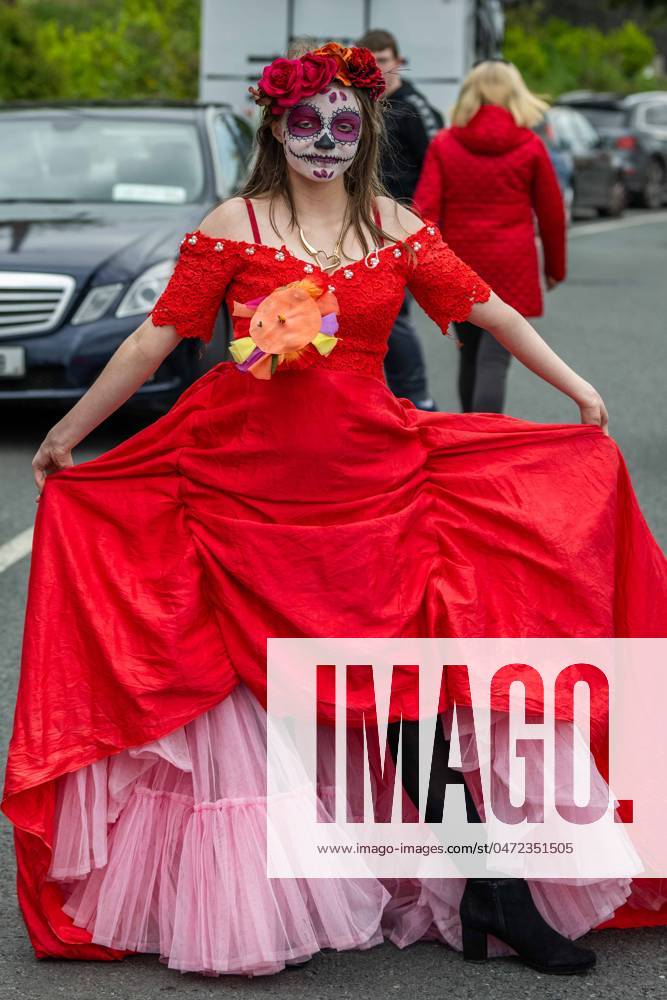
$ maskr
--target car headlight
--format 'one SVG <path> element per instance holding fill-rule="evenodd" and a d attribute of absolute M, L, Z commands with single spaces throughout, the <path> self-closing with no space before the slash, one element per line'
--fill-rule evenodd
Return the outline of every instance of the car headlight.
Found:
<path fill-rule="evenodd" d="M 116 317 L 125 317 L 149 314 L 165 287 L 171 275 L 175 262 L 172 258 L 163 261 L 148 268 L 134 281 L 121 301 L 115 313 Z"/>
<path fill-rule="evenodd" d="M 102 317 L 124 287 L 122 283 L 97 286 L 91 289 L 75 313 L 71 321 L 74 326 L 93 322 Z"/>

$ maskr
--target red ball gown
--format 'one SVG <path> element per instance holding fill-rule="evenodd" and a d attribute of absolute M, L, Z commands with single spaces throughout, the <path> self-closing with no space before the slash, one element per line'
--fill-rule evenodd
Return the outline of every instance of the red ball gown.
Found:
<path fill-rule="evenodd" d="M 595 425 L 538 423 L 499 414 L 426 413 L 388 390 L 382 359 L 406 286 L 443 332 L 489 296 L 489 287 L 449 249 L 432 223 L 416 233 L 330 275 L 281 247 L 187 233 L 173 276 L 152 314 L 155 325 L 173 324 L 180 335 L 208 341 L 221 301 L 246 303 L 305 276 L 332 288 L 340 306 L 338 344 L 325 356 L 314 345 L 261 380 L 227 360 L 189 386 L 166 414 L 110 451 L 47 476 L 36 516 L 18 694 L 2 808 L 15 827 L 19 902 L 36 956 L 115 960 L 137 951 L 157 953 L 174 970 L 265 975 L 326 948 L 366 948 L 388 939 L 400 947 L 430 937 L 461 949 L 458 907 L 464 880 L 267 879 L 264 868 L 266 637 L 428 637 L 667 636 L 667 562 L 641 513 L 622 454 L 614 440 Z M 578 885 L 532 882 L 535 903 L 561 932 L 574 937 L 609 920 L 612 926 L 667 923 L 667 887 L 658 880 L 614 880 Z M 359 687 L 354 708 L 370 704 L 371 694 Z M 417 707 L 405 698 L 399 709 L 414 719 Z M 239 318 L 234 337 L 246 336 L 248 320 Z"/>

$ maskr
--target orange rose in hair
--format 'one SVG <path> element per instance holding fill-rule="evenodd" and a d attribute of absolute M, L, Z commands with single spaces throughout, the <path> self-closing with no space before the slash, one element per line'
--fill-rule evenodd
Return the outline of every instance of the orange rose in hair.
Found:
<path fill-rule="evenodd" d="M 336 76 L 341 82 L 347 85 L 351 85 L 351 81 L 348 75 L 347 68 L 347 62 L 352 51 L 350 48 L 345 48 L 335 42 L 330 42 L 316 50 L 314 54 L 329 56 L 334 58 L 338 65 Z"/>

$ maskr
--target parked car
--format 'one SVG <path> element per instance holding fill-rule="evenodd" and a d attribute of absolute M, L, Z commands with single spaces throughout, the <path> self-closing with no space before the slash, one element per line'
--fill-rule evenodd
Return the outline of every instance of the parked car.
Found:
<path fill-rule="evenodd" d="M 578 109 L 601 134 L 609 146 L 619 154 L 628 191 L 631 201 L 656 210 L 667 201 L 667 92 L 663 91 L 639 93 L 627 96 L 580 91 L 562 95 L 557 103 Z"/>
<path fill-rule="evenodd" d="M 248 125 L 224 105 L 140 103 L 109 106 L 104 104 L 2 106 L 0 114 L 0 401 L 75 400 L 86 391 L 122 341 L 142 322 L 166 284 L 175 263 L 183 234 L 195 228 L 212 208 L 236 188 L 247 170 L 251 135 Z M 200 340 L 183 340 L 132 398 L 132 406 L 149 404 L 165 410 L 204 370 L 226 357 L 230 330 L 227 312 L 222 308 L 211 347 L 202 353 Z"/>
<path fill-rule="evenodd" d="M 559 148 L 553 138 L 553 133 L 550 126 L 546 126 L 541 133 L 546 146 L 559 183 L 564 202 L 568 227 L 572 222 L 572 213 L 574 197 L 574 164 L 572 155 Z M 551 134 L 551 139 L 547 138 Z"/>
<path fill-rule="evenodd" d="M 592 209 L 605 216 L 618 216 L 623 213 L 626 203 L 625 181 L 621 161 L 616 151 L 607 147 L 600 135 L 584 116 L 575 110 L 564 106 L 552 106 L 536 130 L 551 152 L 554 166 L 559 158 L 562 162 L 556 171 L 569 180 L 571 191 L 566 190 L 565 197 L 573 216 L 583 209 Z M 568 160 L 570 165 L 569 171 L 566 166 Z"/>

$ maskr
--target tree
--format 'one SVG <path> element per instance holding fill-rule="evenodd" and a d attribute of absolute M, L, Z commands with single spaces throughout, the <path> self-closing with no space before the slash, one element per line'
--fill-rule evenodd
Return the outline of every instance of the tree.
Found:
<path fill-rule="evenodd" d="M 198 91 L 199 27 L 200 0 L 122 0 L 112 3 L 106 0 L 92 8 L 77 0 L 67 3 L 44 0 L 25 1 L 2 15 L 14 25 L 14 33 L 8 37 L 0 21 L 0 35 L 7 48 L 7 56 L 1 64 L 13 66 L 13 85 L 8 73 L 0 77 L 0 98 L 22 97 L 48 99 L 130 99 L 148 97 L 171 99 L 195 99 Z"/>
<path fill-rule="evenodd" d="M 655 87 L 657 81 L 651 70 L 657 49 L 650 37 L 632 22 L 625 22 L 620 28 L 604 33 L 594 26 L 574 26 L 560 18 L 540 19 L 541 7 L 537 4 L 527 8 L 509 10 L 503 54 L 518 66 L 531 89 L 552 97 L 564 91 L 576 89 L 610 90 L 623 93 Z"/>
<path fill-rule="evenodd" d="M 59 84 L 51 67 L 47 66 L 40 57 L 39 45 L 37 41 L 37 25 L 25 12 L 14 6 L 2 6 L 0 10 L 0 98 L 6 100 L 39 98 Z"/>

